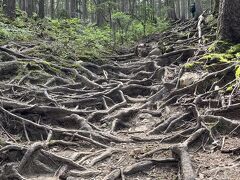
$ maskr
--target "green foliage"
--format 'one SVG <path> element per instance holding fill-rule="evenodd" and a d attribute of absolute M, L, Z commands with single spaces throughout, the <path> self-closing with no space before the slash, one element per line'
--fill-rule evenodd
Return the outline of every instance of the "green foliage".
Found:
<path fill-rule="evenodd" d="M 79 18 L 67 19 L 57 19 L 53 20 L 48 18 L 38 20 L 36 15 L 32 18 L 28 18 L 26 13 L 17 9 L 16 13 L 17 15 L 14 21 L 7 18 L 0 13 L 0 44 L 3 44 L 9 41 L 37 41 L 41 38 L 41 46 L 37 49 L 33 51 L 28 51 L 29 55 L 38 56 L 43 56 L 47 53 L 57 56 L 59 56 L 63 59 L 73 60 L 84 59 L 95 59 L 100 57 L 103 55 L 111 53 L 113 49 L 123 44 L 126 45 L 130 45 L 140 38 L 141 38 L 145 35 L 161 32 L 168 27 L 168 23 L 160 19 L 156 19 L 154 23 L 149 16 L 144 22 L 137 18 L 131 16 L 131 15 L 121 12 L 112 12 L 112 21 L 117 25 L 115 33 L 113 31 L 112 26 L 106 24 L 106 25 L 100 28 L 93 24 L 82 23 Z M 100 7 L 96 7 L 99 8 L 106 7 L 115 9 L 114 8 L 116 4 L 107 1 Z M 149 13 L 150 11 L 149 7 L 145 8 Z M 93 8 L 90 3 L 88 9 Z M 65 17 L 64 12 L 62 12 L 62 16 Z"/>
<path fill-rule="evenodd" d="M 122 12 L 116 12 L 112 14 L 113 21 L 117 24 L 119 29 L 116 33 L 116 41 L 119 45 L 119 43 L 123 43 L 130 44 L 134 42 L 145 35 L 153 34 L 154 33 L 161 32 L 168 28 L 169 25 L 168 22 L 163 20 L 159 18 L 154 22 L 152 20 L 148 19 L 145 21 L 140 20 L 142 19 L 137 19 L 132 17 L 129 15 Z"/>
<path fill-rule="evenodd" d="M 126 14 L 123 12 L 116 12 L 112 14 L 112 20 L 115 21 L 119 21 L 121 24 L 122 25 L 129 23 L 130 20 L 131 22 L 131 16 Z"/>
<path fill-rule="evenodd" d="M 34 33 L 29 30 L 25 28 L 19 28 L 16 26 L 12 24 L 5 24 L 1 22 L 0 23 L 0 38 L 3 42 L 8 41 L 26 41 L 30 40 L 34 38 Z"/>

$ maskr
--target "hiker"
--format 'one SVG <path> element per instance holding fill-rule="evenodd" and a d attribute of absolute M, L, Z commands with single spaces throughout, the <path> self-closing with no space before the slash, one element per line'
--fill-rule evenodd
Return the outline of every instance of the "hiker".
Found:
<path fill-rule="evenodd" d="M 193 19 L 195 17 L 196 7 L 195 2 L 191 5 L 190 11 L 192 14 Z"/>

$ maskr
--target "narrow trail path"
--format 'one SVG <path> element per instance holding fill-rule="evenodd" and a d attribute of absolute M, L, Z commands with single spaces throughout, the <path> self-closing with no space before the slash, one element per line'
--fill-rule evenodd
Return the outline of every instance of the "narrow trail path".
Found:
<path fill-rule="evenodd" d="M 188 21 L 181 23 L 177 23 L 167 32 L 157 35 L 150 36 L 142 41 L 152 48 L 158 44 L 165 45 L 164 54 L 156 56 L 138 57 L 131 53 L 117 56 L 108 57 L 107 63 L 101 64 L 86 62 L 73 62 L 73 64 L 65 64 L 56 57 L 48 55 L 40 56 L 29 52 L 41 52 L 36 44 L 9 43 L 8 45 L 0 47 L 0 71 L 1 77 L 0 90 L 0 160 L 1 164 L 0 179 L 4 180 L 13 179 L 65 179 L 69 180 L 80 179 L 106 180 L 123 179 L 162 179 L 166 180 L 181 179 L 187 180 L 200 179 L 237 179 L 239 172 L 239 161 L 240 143 L 239 136 L 240 118 L 239 113 L 240 103 L 238 87 L 231 93 L 224 93 L 225 88 L 234 83 L 239 84 L 234 77 L 236 62 L 224 63 L 215 63 L 202 58 L 207 51 L 208 45 L 199 45 L 197 33 L 197 22 Z M 214 28 L 207 24 L 202 28 L 202 34 L 209 37 L 214 37 Z M 214 40 L 209 38 L 209 44 Z"/>

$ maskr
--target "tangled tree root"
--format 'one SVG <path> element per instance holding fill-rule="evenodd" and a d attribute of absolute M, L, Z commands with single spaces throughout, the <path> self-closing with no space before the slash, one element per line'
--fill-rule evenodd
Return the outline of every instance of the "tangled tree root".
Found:
<path fill-rule="evenodd" d="M 176 179 L 178 175 L 180 179 L 191 180 L 199 177 L 199 172 L 204 173 L 197 162 L 193 161 L 197 152 L 204 154 L 207 150 L 212 152 L 219 150 L 223 154 L 239 155 L 239 146 L 224 149 L 226 137 L 236 137 L 239 133 L 240 127 L 238 111 L 240 107 L 239 100 L 239 82 L 235 78 L 235 68 L 238 63 L 230 62 L 226 65 L 221 64 L 208 71 L 208 67 L 204 65 L 202 57 L 208 47 L 199 46 L 198 42 L 205 36 L 213 36 L 209 30 L 210 25 L 201 29 L 201 37 L 197 36 L 196 22 L 188 21 L 186 22 L 177 22 L 168 32 L 157 35 L 152 44 L 156 44 L 160 41 L 170 46 L 165 54 L 157 56 L 137 57 L 134 53 L 105 57 L 108 61 L 104 64 L 85 62 L 65 66 L 46 61 L 40 58 L 32 57 L 24 54 L 37 45 L 24 46 L 20 44 L 15 44 L 21 51 L 13 50 L 11 44 L 0 47 L 0 73 L 1 77 L 0 94 L 0 179 L 29 179 L 37 177 L 54 176 L 60 179 L 102 179 L 106 180 L 123 179 L 130 177 L 139 177 L 143 179 L 150 174 L 161 179 Z M 182 79 L 185 73 L 197 75 L 197 80 L 183 84 Z M 234 86 L 231 93 L 223 92 L 230 86 Z M 185 62 L 193 63 L 192 68 L 186 67 Z M 52 55 L 45 55 L 55 60 L 59 58 Z M 188 36 L 182 34 L 185 30 L 191 32 Z M 166 166 L 170 172 L 161 172 Z"/>

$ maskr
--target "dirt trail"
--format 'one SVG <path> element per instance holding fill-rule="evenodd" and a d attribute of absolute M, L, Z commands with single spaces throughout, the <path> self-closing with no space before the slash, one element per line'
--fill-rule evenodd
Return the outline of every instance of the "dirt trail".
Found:
<path fill-rule="evenodd" d="M 117 56 L 109 57 L 107 64 L 98 64 L 87 62 L 78 62 L 72 65 L 65 65 L 53 56 L 38 57 L 28 52 L 38 50 L 37 45 L 10 43 L 0 48 L 1 71 L 0 96 L 1 103 L 0 110 L 0 159 L 1 165 L 0 180 L 29 179 L 33 180 L 48 179 L 65 179 L 69 180 L 82 179 L 104 180 L 125 179 L 160 179 L 165 180 L 182 179 L 186 180 L 201 179 L 238 179 L 239 169 L 239 153 L 240 141 L 238 137 L 240 124 L 239 117 L 239 92 L 235 91 L 231 94 L 223 94 L 221 90 L 234 81 L 234 74 L 235 64 L 211 64 L 211 62 L 202 62 L 201 57 L 206 51 L 208 46 L 199 45 L 197 35 L 197 22 L 188 21 L 181 23 L 177 23 L 168 31 L 159 35 L 153 35 L 143 40 L 151 47 L 155 44 L 164 45 L 164 55 L 142 57 L 138 57 L 131 53 Z M 213 37 L 210 23 L 202 28 L 203 35 Z M 211 65 L 210 70 L 203 68 L 203 64 Z"/>

